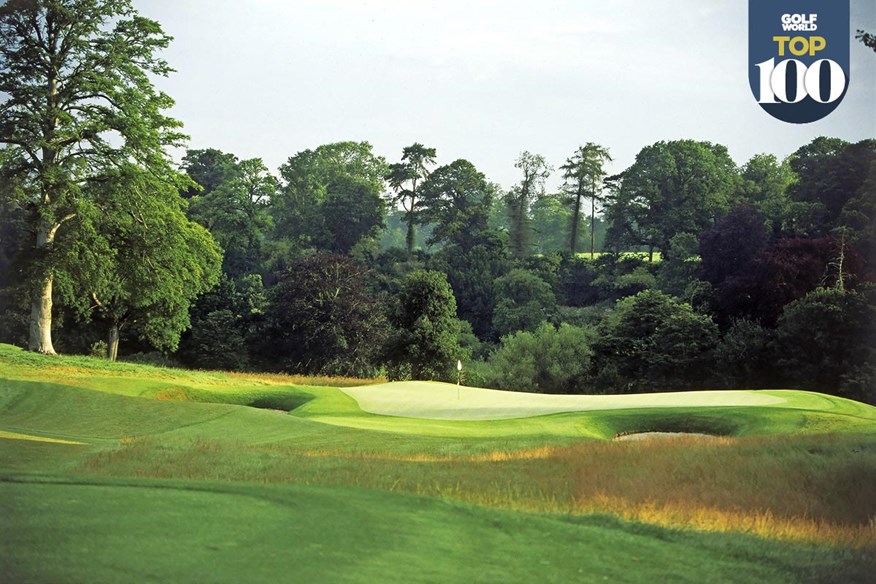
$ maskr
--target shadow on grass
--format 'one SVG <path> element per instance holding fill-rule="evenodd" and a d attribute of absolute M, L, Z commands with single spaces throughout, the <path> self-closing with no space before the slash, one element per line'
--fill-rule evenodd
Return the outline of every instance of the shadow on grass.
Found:
<path fill-rule="evenodd" d="M 262 397 L 256 399 L 246 404 L 247 406 L 259 409 L 277 410 L 281 411 L 290 412 L 306 404 L 314 399 L 314 396 L 310 395 L 296 394 L 298 395 L 277 395 Z"/>

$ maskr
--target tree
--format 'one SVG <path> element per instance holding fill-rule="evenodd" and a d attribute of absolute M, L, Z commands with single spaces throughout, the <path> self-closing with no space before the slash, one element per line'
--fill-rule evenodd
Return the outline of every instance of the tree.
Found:
<path fill-rule="evenodd" d="M 533 331 L 521 331 L 503 338 L 500 348 L 491 356 L 487 384 L 501 389 L 542 393 L 583 393 L 586 387 L 593 351 L 592 346 L 595 334 L 592 329 L 572 326 L 564 323 L 557 327 L 545 322 Z"/>
<path fill-rule="evenodd" d="M 718 378 L 725 388 L 749 389 L 755 387 L 774 387 L 780 377 L 776 375 L 776 352 L 774 348 L 775 331 L 756 322 L 746 319 L 734 319 L 715 349 L 715 362 L 718 373 Z"/>
<path fill-rule="evenodd" d="M 266 299 L 261 277 L 255 273 L 233 281 L 223 274 L 217 286 L 199 298 L 190 311 L 191 329 L 182 335 L 176 357 L 190 367 L 203 369 L 244 370 L 250 365 L 250 347 L 258 347 L 258 328 L 263 318 L 266 306 Z"/>
<path fill-rule="evenodd" d="M 474 245 L 467 249 L 457 245 L 448 246 L 443 248 L 433 256 L 429 264 L 430 269 L 445 273 L 456 298 L 458 318 L 470 322 L 476 335 L 481 339 L 493 339 L 493 317 L 496 300 L 495 281 L 509 271 L 510 265 L 505 234 L 492 231 L 487 231 L 479 235 Z"/>
<path fill-rule="evenodd" d="M 363 216 L 372 216 L 370 211 L 364 213 L 361 207 L 357 206 L 349 217 L 332 217 L 328 226 L 326 222 L 328 212 L 345 214 L 346 210 L 335 205 L 330 211 L 325 206 L 331 195 L 342 198 L 351 194 L 347 190 L 355 184 L 356 193 L 368 193 L 367 199 L 375 209 L 379 208 L 382 225 L 383 207 L 382 201 L 377 201 L 384 190 L 384 178 L 387 174 L 388 168 L 384 159 L 372 153 L 372 147 L 369 143 L 348 141 L 322 145 L 313 150 L 306 150 L 293 155 L 280 169 L 282 184 L 271 206 L 271 210 L 275 225 L 274 238 L 288 242 L 297 250 L 314 247 L 324 249 L 331 240 L 335 228 L 360 221 Z M 370 227 L 361 233 L 371 233 Z"/>
<path fill-rule="evenodd" d="M 197 185 L 183 192 L 183 197 L 190 198 L 196 195 L 205 195 L 214 191 L 223 184 L 234 180 L 238 173 L 238 159 L 235 155 L 212 148 L 206 149 L 188 149 L 182 160 L 181 168 Z"/>
<path fill-rule="evenodd" d="M 406 214 L 407 231 L 406 242 L 408 257 L 412 256 L 415 240 L 415 226 L 417 222 L 416 214 L 419 197 L 418 187 L 429 175 L 428 167 L 435 163 L 436 153 L 436 148 L 428 148 L 419 143 L 415 143 L 410 146 L 404 148 L 401 162 L 390 165 L 386 180 L 395 193 L 391 201 L 402 206 Z"/>
<path fill-rule="evenodd" d="M 794 205 L 786 192 L 796 179 L 795 175 L 787 161 L 779 163 L 773 154 L 760 154 L 752 157 L 742 168 L 740 190 L 741 197 L 745 204 L 753 206 L 770 226 L 773 237 L 780 237 L 782 233 L 792 227 L 794 216 Z"/>
<path fill-rule="evenodd" d="M 876 53 L 876 35 L 872 34 L 860 29 L 857 29 L 855 38 L 862 42 L 865 46 L 870 48 Z"/>
<path fill-rule="evenodd" d="M 421 224 L 435 224 L 430 244 L 442 243 L 446 245 L 457 245 L 465 252 L 481 241 L 483 232 L 487 229 L 490 211 L 495 195 L 495 188 L 487 182 L 484 176 L 470 162 L 461 159 L 436 169 L 425 182 L 421 189 L 421 210 L 417 222 Z"/>
<path fill-rule="evenodd" d="M 397 304 L 390 316 L 390 321 L 394 329 L 385 347 L 385 358 L 388 365 L 391 378 L 432 379 L 448 381 L 454 379 L 456 362 L 464 357 L 458 341 L 460 326 L 456 316 L 456 303 L 451 289 L 444 275 L 437 272 L 419 270 L 406 276 L 397 298 Z"/>
<path fill-rule="evenodd" d="M 223 271 L 233 278 L 260 271 L 264 253 L 264 243 L 270 232 L 272 224 L 269 207 L 278 187 L 277 179 L 271 174 L 260 158 L 238 161 L 235 156 L 211 149 L 206 151 L 189 151 L 182 166 L 193 180 L 204 180 L 203 190 L 198 194 L 190 194 L 189 216 L 209 230 L 223 249 Z"/>
<path fill-rule="evenodd" d="M 126 162 L 133 161 L 148 169 L 153 175 L 172 182 L 175 174 L 164 148 L 181 145 L 184 137 L 178 130 L 182 124 L 162 113 L 174 104 L 167 95 L 155 89 L 149 76 L 166 76 L 172 69 L 155 54 L 168 46 L 170 39 L 156 22 L 137 15 L 129 0 L 8 0 L 0 9 L 0 91 L 6 98 L 0 107 L 0 142 L 6 144 L 10 154 L 4 162 L 4 175 L 14 177 L 19 187 L 10 195 L 19 206 L 28 208 L 37 260 L 33 265 L 34 291 L 31 306 L 29 349 L 54 354 L 51 333 L 53 288 L 60 256 L 70 250 L 55 244 L 60 229 L 70 222 L 86 220 L 82 213 L 93 191 L 83 186 L 101 179 Z M 92 215 L 89 220 L 100 221 L 100 215 Z"/>
<path fill-rule="evenodd" d="M 837 288 L 819 288 L 786 306 L 778 323 L 776 334 L 779 349 L 778 366 L 786 381 L 797 387 L 839 395 L 876 404 L 876 377 L 874 371 L 876 356 L 874 345 L 876 338 L 876 293 L 872 287 L 865 287 L 860 291 L 844 291 Z"/>
<path fill-rule="evenodd" d="M 662 259 L 659 265 L 657 281 L 660 290 L 670 295 L 689 300 L 693 290 L 697 275 L 700 270 L 701 258 L 698 254 L 699 240 L 695 235 L 687 233 L 677 233 L 670 241 L 668 252 Z"/>
<path fill-rule="evenodd" d="M 718 328 L 708 316 L 695 313 L 691 306 L 655 290 L 646 290 L 636 295 L 618 301 L 614 311 L 608 314 L 598 326 L 599 336 L 594 346 L 596 357 L 597 383 L 621 392 L 636 392 L 646 390 L 702 388 L 708 386 L 711 366 L 709 353 L 718 342 Z"/>
<path fill-rule="evenodd" d="M 501 337 L 520 330 L 534 331 L 541 323 L 555 321 L 557 305 L 555 296 L 549 284 L 531 272 L 521 269 L 515 269 L 495 281 L 496 305 L 493 314 L 493 326 L 496 335 Z"/>
<path fill-rule="evenodd" d="M 183 201 L 174 187 L 154 178 L 149 172 L 127 165 L 113 178 L 91 188 L 102 192 L 93 196 L 103 217 L 94 233 L 73 233 L 81 241 L 89 241 L 90 249 L 105 250 L 100 257 L 87 262 L 85 250 L 75 256 L 80 273 L 93 264 L 95 273 L 86 275 L 77 284 L 94 303 L 90 307 L 108 324 L 108 358 L 116 360 L 122 327 L 132 327 L 140 337 L 159 349 L 176 350 L 180 334 L 190 325 L 189 308 L 197 296 L 211 288 L 219 279 L 221 256 L 215 241 L 205 229 L 187 219 L 183 210 Z M 74 267 L 70 266 L 66 273 L 75 273 Z"/>
<path fill-rule="evenodd" d="M 595 215 L 597 203 L 600 199 L 602 181 L 606 174 L 603 167 L 606 162 L 612 160 L 607 149 L 599 144 L 588 142 L 574 153 L 561 168 L 564 180 L 564 191 L 572 208 L 572 219 L 570 233 L 570 251 L 574 256 L 576 252 L 582 202 L 585 196 L 591 199 L 591 241 L 590 252 L 593 259 L 595 248 Z"/>
<path fill-rule="evenodd" d="M 303 257 L 297 260 L 282 274 L 278 283 L 269 291 L 265 327 L 261 335 L 260 352 L 264 365 L 289 372 L 355 376 L 370 376 L 375 375 L 379 349 L 385 334 L 385 321 L 379 302 L 368 290 L 368 270 L 346 256 L 321 253 Z"/>
<path fill-rule="evenodd" d="M 365 238 L 374 238 L 384 225 L 385 207 L 379 192 L 375 191 L 367 181 L 349 176 L 340 176 L 333 180 L 326 189 L 326 199 L 322 206 L 324 230 L 315 238 L 315 243 L 322 249 L 341 254 L 349 254 L 356 244 Z"/>
<path fill-rule="evenodd" d="M 565 203 L 565 195 L 560 194 L 541 194 L 532 205 L 532 214 L 531 227 L 534 237 L 534 251 L 541 254 L 551 251 L 558 251 L 567 249 L 568 243 L 566 232 L 572 220 L 572 212 Z"/>
<path fill-rule="evenodd" d="M 799 235 L 824 236 L 840 225 L 840 217 L 843 208 L 860 190 L 868 178 L 871 166 L 876 160 L 876 140 L 871 139 L 852 144 L 836 138 L 819 137 L 796 151 L 789 159 L 789 165 L 797 176 L 797 181 L 790 187 L 788 192 L 791 199 L 808 208 L 808 216 L 798 228 Z"/>
<path fill-rule="evenodd" d="M 550 175 L 552 169 L 546 162 L 543 156 L 524 151 L 520 154 L 514 166 L 523 172 L 523 177 L 519 185 L 512 188 L 505 196 L 510 221 L 509 238 L 509 245 L 513 258 L 521 259 L 529 255 L 531 244 L 530 209 L 535 199 L 544 192 L 544 182 Z"/>
<path fill-rule="evenodd" d="M 747 266 L 727 278 L 715 287 L 717 319 L 723 324 L 734 318 L 745 318 L 760 322 L 763 326 L 773 327 L 787 304 L 802 297 L 819 287 L 839 285 L 842 280 L 842 288 L 853 288 L 867 278 L 862 257 L 853 249 L 830 237 L 813 239 L 793 238 L 780 240 L 759 252 Z M 838 260 L 843 257 L 841 273 Z"/>
<path fill-rule="evenodd" d="M 682 232 L 698 234 L 709 228 L 730 209 L 738 180 L 736 167 L 724 146 L 689 140 L 659 142 L 644 148 L 639 152 L 633 165 L 623 172 L 620 181 L 606 205 L 606 211 L 610 224 L 610 245 L 621 248 L 643 246 L 665 252 L 673 235 Z"/>
<path fill-rule="evenodd" d="M 750 273 L 752 260 L 767 246 L 768 236 L 762 215 L 751 206 L 744 205 L 735 207 L 712 228 L 702 233 L 699 238 L 699 248 L 701 259 L 700 277 L 717 287 L 728 279 L 738 275 Z"/>
<path fill-rule="evenodd" d="M 876 265 L 876 160 L 871 163 L 867 178 L 853 198 L 847 201 L 842 210 L 839 221 L 841 229 L 840 237 L 847 236 L 850 243 L 863 254 L 867 262 L 871 267 Z"/>

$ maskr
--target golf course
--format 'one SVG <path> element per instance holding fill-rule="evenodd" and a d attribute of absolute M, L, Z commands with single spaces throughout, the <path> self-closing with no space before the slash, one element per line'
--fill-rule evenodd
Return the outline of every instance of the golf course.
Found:
<path fill-rule="evenodd" d="M 841 398 L 803 391 L 720 391 L 609 396 L 555 396 L 497 391 L 428 382 L 393 383 L 165 369 L 82 357 L 47 357 L 2 344 L 0 354 L 0 578 L 2 582 L 109 582 L 132 581 L 215 582 L 753 582 L 867 582 L 876 566 L 876 408 Z M 673 438 L 626 441 L 614 438 L 651 431 Z"/>

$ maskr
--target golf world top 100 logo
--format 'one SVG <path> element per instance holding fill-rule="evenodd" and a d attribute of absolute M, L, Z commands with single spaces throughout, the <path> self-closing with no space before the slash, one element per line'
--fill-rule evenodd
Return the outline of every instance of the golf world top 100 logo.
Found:
<path fill-rule="evenodd" d="M 850 31 L 849 26 L 849 0 L 749 0 L 749 82 L 755 98 L 762 108 L 775 118 L 792 123 L 808 123 L 824 118 L 840 104 L 848 88 Z"/>

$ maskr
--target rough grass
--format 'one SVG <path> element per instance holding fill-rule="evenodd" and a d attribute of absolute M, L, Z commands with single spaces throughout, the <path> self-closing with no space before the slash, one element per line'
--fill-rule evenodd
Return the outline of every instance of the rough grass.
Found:
<path fill-rule="evenodd" d="M 263 519 L 247 501 L 278 497 L 299 503 L 271 511 L 288 523 L 314 505 L 341 505 L 337 499 L 360 501 L 376 531 L 404 525 L 409 501 L 427 501 L 417 516 L 423 530 L 409 533 L 394 560 L 423 570 L 413 581 L 471 581 L 478 578 L 463 567 L 455 574 L 429 558 L 428 527 L 490 541 L 489 562 L 496 561 L 495 581 L 508 581 L 517 560 L 538 566 L 543 554 L 556 570 L 520 571 L 522 581 L 588 581 L 558 558 L 577 557 L 576 538 L 609 542 L 620 547 L 587 551 L 575 566 L 622 581 L 692 580 L 723 561 L 718 550 L 736 549 L 740 581 L 816 581 L 839 572 L 866 582 L 876 543 L 876 408 L 811 392 L 768 392 L 783 400 L 780 406 L 618 409 L 492 421 L 422 420 L 371 415 L 338 388 L 291 385 L 279 380 L 148 367 L 38 356 L 0 345 L 0 432 L 83 444 L 0 438 L 0 516 L 14 518 L 12 530 L 0 530 L 1 559 L 24 581 L 59 581 L 50 567 L 68 561 L 80 581 L 108 581 L 122 569 L 146 574 L 134 550 L 137 544 L 177 559 L 179 542 L 197 521 L 205 521 L 196 545 L 218 538 L 227 525 Z M 280 549 L 274 541 L 298 542 L 316 555 L 350 531 L 349 545 L 378 535 L 352 527 L 328 514 L 323 528 L 302 532 L 276 526 L 215 550 L 238 576 L 240 547 L 265 551 L 263 560 L 273 567 L 272 553 L 288 561 L 361 567 L 363 551 L 321 556 Z M 586 518 L 597 512 L 665 527 L 646 529 L 645 541 L 675 541 L 674 551 L 656 547 L 639 568 L 624 533 L 646 528 Z M 696 431 L 724 436 L 719 439 L 627 443 L 609 440 L 619 434 L 640 431 Z M 167 576 L 168 562 L 158 564 L 155 579 L 190 581 L 211 554 L 201 556 L 175 578 Z M 138 496 L 176 514 L 176 529 L 127 496 L 147 488 Z M 78 491 L 71 484 L 42 489 L 22 484 L 47 475 L 55 482 L 92 482 L 97 489 Z M 543 526 L 521 531 L 518 547 L 485 532 L 491 524 L 516 534 L 518 524 Z M 79 532 L 94 534 L 83 544 L 95 553 L 112 541 L 124 541 L 117 552 L 77 555 Z M 225 496 L 189 499 L 191 511 L 169 490 L 224 492 Z M 437 501 L 464 501 L 458 513 L 444 516 Z M 709 581 L 734 581 L 734 571 L 716 567 Z M 601 557 L 625 568 L 618 574 L 599 571 Z M 446 556 L 458 562 L 475 562 L 477 557 L 455 549 Z M 80 507 L 63 502 L 82 499 L 94 517 L 86 520 Z M 327 582 L 351 577 L 324 567 Z M 659 555 L 680 559 L 684 566 L 667 564 Z M 140 542 L 121 532 L 143 530 Z"/>
<path fill-rule="evenodd" d="M 126 479 L 102 481 L 0 481 L 0 505 L 5 529 L 0 532 L 0 579 L 29 583 L 149 581 L 170 582 L 449 582 L 544 583 L 661 582 L 821 582 L 838 578 L 844 582 L 866 582 L 875 563 L 859 554 L 800 544 L 782 544 L 742 535 L 694 533 L 662 529 L 600 516 L 580 517 L 516 513 L 428 498 L 349 488 L 315 488 L 204 481 L 152 481 Z"/>
<path fill-rule="evenodd" d="M 377 451 L 340 452 L 323 443 L 310 448 L 297 444 L 246 445 L 195 439 L 171 444 L 147 438 L 87 457 L 78 470 L 82 473 L 165 478 L 212 479 L 363 487 L 423 495 L 444 496 L 492 507 L 559 513 L 607 512 L 662 525 L 720 531 L 744 531 L 775 538 L 838 543 L 859 547 L 876 547 L 876 492 L 867 486 L 876 483 L 876 439 L 870 437 L 813 436 L 801 441 L 785 437 L 722 439 L 716 442 L 691 439 L 646 443 L 590 442 L 564 446 L 458 454 L 400 453 Z"/>

